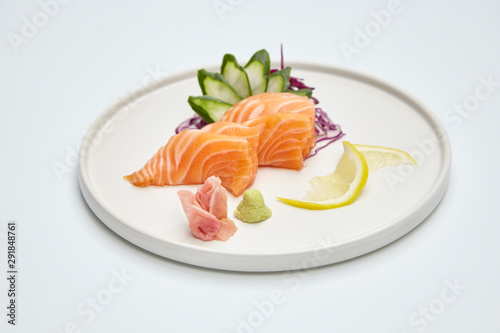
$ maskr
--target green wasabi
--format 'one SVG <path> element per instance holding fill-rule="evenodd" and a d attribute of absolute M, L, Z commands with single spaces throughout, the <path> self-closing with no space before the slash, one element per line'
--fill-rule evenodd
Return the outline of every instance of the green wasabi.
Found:
<path fill-rule="evenodd" d="M 234 213 L 236 217 L 244 222 L 249 223 L 255 223 L 260 222 L 269 218 L 272 214 L 270 209 L 265 205 L 263 197 L 260 191 L 256 189 L 251 189 L 244 192 L 242 200 L 238 205 Z"/>

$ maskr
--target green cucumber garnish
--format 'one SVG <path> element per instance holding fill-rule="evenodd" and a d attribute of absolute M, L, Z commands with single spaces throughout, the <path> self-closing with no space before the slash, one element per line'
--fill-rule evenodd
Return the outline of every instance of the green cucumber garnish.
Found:
<path fill-rule="evenodd" d="M 225 102 L 210 96 L 199 96 L 197 97 L 191 96 L 188 98 L 188 102 L 194 111 L 208 123 L 219 121 L 225 113 L 232 105 L 232 104 Z"/>
<path fill-rule="evenodd" d="M 207 95 L 215 98 L 230 104 L 234 104 L 238 102 L 242 99 L 231 86 L 228 82 L 220 73 L 209 72 L 204 69 L 198 70 L 198 80 L 203 93 L 203 95 Z"/>
<path fill-rule="evenodd" d="M 223 62 L 221 68 L 221 73 L 230 85 L 236 92 L 240 97 L 245 98 L 252 94 L 249 81 L 248 76 L 244 68 L 239 65 L 235 57 L 230 54 L 226 54 L 223 59 Z"/>

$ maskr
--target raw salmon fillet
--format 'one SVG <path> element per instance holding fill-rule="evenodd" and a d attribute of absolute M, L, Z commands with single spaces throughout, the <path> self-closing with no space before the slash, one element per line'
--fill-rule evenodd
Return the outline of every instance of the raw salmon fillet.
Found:
<path fill-rule="evenodd" d="M 212 123 L 205 126 L 200 130 L 207 131 L 215 133 L 220 134 L 244 138 L 248 141 L 249 145 L 249 151 L 248 153 L 250 158 L 249 161 L 252 162 L 252 170 L 248 184 L 246 187 L 250 186 L 253 182 L 256 176 L 258 168 L 258 158 L 257 154 L 259 142 L 260 132 L 259 128 L 245 126 L 237 123 L 224 121 L 217 121 L 219 122 Z"/>
<path fill-rule="evenodd" d="M 241 123 L 247 126 L 258 127 L 261 131 L 258 149 L 259 166 L 272 166 L 300 170 L 303 166 L 303 161 L 309 154 L 316 144 L 315 123 L 315 104 L 310 98 L 290 93 L 275 93 L 267 92 L 248 97 L 232 106 L 220 120 Z"/>
<path fill-rule="evenodd" d="M 171 137 L 165 146 L 161 147 L 153 157 L 139 170 L 129 175 L 124 177 L 135 186 L 144 187 L 152 185 L 180 185 L 201 184 L 211 176 L 219 177 L 223 186 L 237 197 L 253 183 L 257 170 L 258 161 L 256 152 L 259 135 L 259 129 L 233 123 L 221 123 L 198 130 L 185 130 Z"/>
<path fill-rule="evenodd" d="M 232 106 L 224 115 L 221 120 L 224 121 L 230 121 L 238 123 L 242 123 L 246 121 L 262 115 L 278 113 L 284 113 L 303 114 L 309 116 L 310 121 L 314 126 L 315 118 L 315 104 L 311 99 L 305 96 L 300 96 L 296 94 L 283 92 L 266 92 L 250 96 Z"/>
<path fill-rule="evenodd" d="M 258 149 L 257 153 L 258 157 L 258 164 L 261 166 L 271 166 L 298 170 L 302 169 L 304 158 L 308 156 L 315 143 L 314 126 L 311 134 L 311 125 L 308 116 L 303 114 L 278 113 L 263 115 L 244 122 L 246 126 L 258 128 L 260 132 Z"/>

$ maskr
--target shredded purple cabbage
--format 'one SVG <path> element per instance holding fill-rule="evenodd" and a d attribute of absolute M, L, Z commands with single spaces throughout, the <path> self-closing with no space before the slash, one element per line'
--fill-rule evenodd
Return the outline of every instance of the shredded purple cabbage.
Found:
<path fill-rule="evenodd" d="M 319 107 L 315 106 L 315 120 L 316 146 L 306 159 L 314 156 L 322 149 L 341 138 L 345 133 L 341 129 L 340 125 L 336 124 L 329 118 L 328 114 Z M 208 123 L 197 114 L 194 114 L 192 117 L 184 121 L 175 129 L 175 133 L 177 134 L 183 130 L 188 129 L 201 129 Z M 303 79 L 290 76 L 289 81 L 290 84 L 289 89 L 293 90 L 308 89 L 314 90 L 315 88 L 308 86 L 303 83 Z M 284 69 L 283 47 L 281 44 L 281 69 Z M 316 105 L 320 103 L 315 97 L 311 97 L 315 104 Z M 269 73 L 274 73 L 280 69 L 271 69 Z"/>
<path fill-rule="evenodd" d="M 175 133 L 177 134 L 186 129 L 200 129 L 207 125 L 207 122 L 197 114 L 194 114 L 192 117 L 180 123 L 176 129 L 175 128 Z"/>
<path fill-rule="evenodd" d="M 309 155 L 306 159 L 314 156 L 322 149 L 341 138 L 346 134 L 342 132 L 340 125 L 333 123 L 325 111 L 323 111 L 320 107 L 316 107 L 315 120 L 316 144 L 315 148 Z"/>
<path fill-rule="evenodd" d="M 308 86 L 303 83 L 303 79 L 290 76 L 290 81 L 289 79 L 290 85 L 290 89 L 298 90 L 301 89 L 309 89 L 313 90 L 316 88 L 310 87 Z M 297 89 L 294 89 L 295 88 Z"/>

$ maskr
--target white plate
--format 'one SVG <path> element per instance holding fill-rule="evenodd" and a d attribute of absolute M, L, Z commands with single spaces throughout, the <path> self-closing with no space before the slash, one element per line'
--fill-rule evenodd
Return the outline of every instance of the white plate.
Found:
<path fill-rule="evenodd" d="M 367 184 L 356 201 L 348 206 L 331 210 L 313 211 L 288 206 L 278 201 L 276 196 L 301 198 L 308 188 L 308 180 L 314 176 L 327 174 L 333 171 L 343 150 L 340 140 L 307 161 L 301 172 L 272 168 L 260 168 L 253 186 L 261 191 L 273 214 L 271 218 L 259 224 L 246 224 L 233 217 L 232 213 L 240 199 L 229 194 L 229 217 L 233 218 L 239 229 L 235 235 L 226 242 L 204 242 L 192 236 L 176 193 L 180 189 L 196 190 L 197 185 L 137 188 L 121 178 L 140 168 L 169 138 L 178 124 L 193 114 L 187 102 L 188 96 L 201 94 L 196 77 L 196 70 L 173 76 L 152 84 L 131 94 L 104 112 L 90 128 L 81 146 L 79 165 L 79 178 L 81 190 L 89 206 L 102 222 L 126 240 L 154 253 L 181 262 L 212 268 L 241 271 L 279 271 L 326 265 L 356 257 L 377 249 L 401 237 L 422 222 L 438 204 L 446 190 L 451 160 L 451 150 L 446 132 L 433 114 L 413 98 L 386 83 L 366 75 L 334 67 L 291 62 L 292 75 L 303 78 L 308 85 L 315 87 L 314 96 L 318 98 L 321 106 L 346 134 L 343 139 L 352 143 L 378 145 L 399 148 L 411 153 L 420 164 L 413 167 L 389 167 L 370 174 Z"/>

